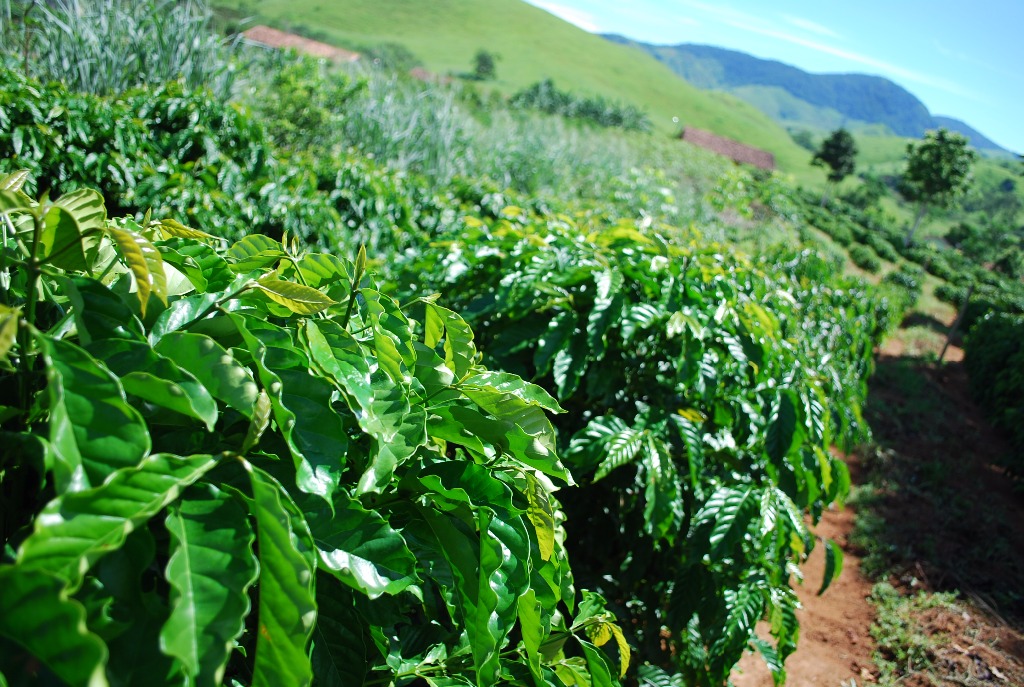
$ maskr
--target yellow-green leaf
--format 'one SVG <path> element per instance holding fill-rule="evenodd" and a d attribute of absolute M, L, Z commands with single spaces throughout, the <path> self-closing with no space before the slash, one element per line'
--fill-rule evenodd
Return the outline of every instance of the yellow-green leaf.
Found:
<path fill-rule="evenodd" d="M 620 628 L 613 622 L 600 622 L 587 627 L 586 634 L 593 644 L 600 647 L 614 638 L 618 649 L 620 662 L 620 678 L 626 674 L 631 658 L 631 650 Z"/>
<path fill-rule="evenodd" d="M 309 315 L 317 313 L 337 303 L 318 290 L 292 282 L 275 279 L 264 279 L 257 282 L 258 287 L 267 294 L 270 299 L 286 307 L 296 314 Z"/>
<path fill-rule="evenodd" d="M 162 255 L 149 240 L 139 232 L 129 228 L 109 227 L 108 232 L 124 257 L 136 279 L 141 311 L 144 317 L 150 295 L 154 295 L 167 305 L 167 286 Z"/>
<path fill-rule="evenodd" d="M 528 487 L 526 493 L 528 501 L 527 516 L 534 526 L 538 541 L 538 546 L 542 560 L 549 561 L 553 555 L 555 540 L 554 517 L 547 491 L 542 482 L 530 473 L 526 473 Z"/>
<path fill-rule="evenodd" d="M 215 241 L 219 238 L 205 232 L 184 225 L 172 219 L 163 219 L 158 222 L 157 226 L 165 237 L 174 237 L 190 239 L 194 239 L 202 241 Z"/>
<path fill-rule="evenodd" d="M 0 360 L 5 360 L 16 339 L 20 310 L 0 305 Z"/>
<path fill-rule="evenodd" d="M 14 172 L 0 179 L 0 190 L 7 191 L 16 192 L 21 190 L 29 177 L 30 171 L 23 169 Z"/>

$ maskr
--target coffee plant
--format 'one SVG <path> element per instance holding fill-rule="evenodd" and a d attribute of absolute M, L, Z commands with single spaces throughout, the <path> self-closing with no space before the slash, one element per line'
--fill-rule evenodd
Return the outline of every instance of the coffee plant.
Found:
<path fill-rule="evenodd" d="M 873 347 L 891 320 L 860 285 L 834 277 L 835 267 L 808 253 L 779 251 L 754 264 L 696 237 L 687 245 L 672 244 L 651 228 L 641 233 L 633 223 L 596 220 L 582 226 L 567 216 L 534 216 L 518 207 L 505 207 L 501 219 L 486 223 L 472 217 L 408 260 L 403 275 L 408 293 L 434 289 L 450 295 L 477 331 L 488 360 L 545 388 L 569 412 L 555 419 L 567 465 L 583 489 L 564 498 L 578 579 L 601 592 L 628 623 L 639 653 L 650 663 L 641 672 L 654 685 L 674 671 L 685 684 L 720 685 L 748 647 L 762 653 L 778 683 L 785 679 L 783 663 L 798 641 L 797 601 L 790 582 L 801 577 L 797 565 L 816 543 L 803 514 L 818 518 L 825 507 L 845 496 L 850 482 L 845 466 L 828 448 L 864 439 L 867 429 L 861 417 Z M 837 544 L 825 542 L 828 564 L 822 592 L 839 572 L 842 557 Z M 774 643 L 758 639 L 752 631 L 761 618 L 768 618 Z"/>
<path fill-rule="evenodd" d="M 629 663 L 629 646 L 600 595 L 575 590 L 558 490 L 573 480 L 556 453 L 556 436 L 548 415 L 564 411 L 551 395 L 517 376 L 484 368 L 468 323 L 429 295 L 401 304 L 378 289 L 361 251 L 354 262 L 253 233 L 231 245 L 171 219 L 108 217 L 100 193 L 85 189 L 35 200 L 24 192 L 28 174 L 0 176 L 0 399 L 0 536 L 0 684 L 60 680 L 69 685 L 408 685 L 615 685 Z"/>

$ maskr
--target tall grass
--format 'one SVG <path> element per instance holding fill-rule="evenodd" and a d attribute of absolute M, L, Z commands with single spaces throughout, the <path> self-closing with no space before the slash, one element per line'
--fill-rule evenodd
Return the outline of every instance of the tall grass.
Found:
<path fill-rule="evenodd" d="M 504 188 L 532 196 L 568 198 L 615 206 L 633 214 L 648 214 L 665 221 L 691 221 L 699 218 L 701 200 L 725 165 L 712 157 L 686 152 L 650 135 L 609 131 L 568 121 L 561 117 L 509 110 L 501 100 L 483 98 L 457 84 L 425 83 L 369 69 L 353 76 L 366 82 L 358 96 L 346 103 L 338 132 L 338 141 L 394 168 L 422 175 L 441 188 L 458 177 L 485 178 Z"/>
<path fill-rule="evenodd" d="M 201 1 L 187 0 L 0 0 L 0 49 L 10 57 L 16 55 L 33 77 L 46 81 L 62 81 L 72 90 L 103 95 L 121 93 L 133 87 L 158 84 L 180 79 L 190 87 L 208 87 L 224 98 L 230 93 L 236 75 L 231 56 L 232 46 L 209 30 L 210 12 Z"/>

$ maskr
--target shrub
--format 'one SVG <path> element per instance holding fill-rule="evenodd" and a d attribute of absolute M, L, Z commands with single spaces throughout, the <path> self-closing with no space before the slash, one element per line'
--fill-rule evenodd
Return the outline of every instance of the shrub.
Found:
<path fill-rule="evenodd" d="M 867 271 L 872 273 L 876 273 L 881 269 L 881 264 L 875 252 L 869 247 L 862 244 L 853 244 L 849 250 L 849 255 L 854 264 Z"/>

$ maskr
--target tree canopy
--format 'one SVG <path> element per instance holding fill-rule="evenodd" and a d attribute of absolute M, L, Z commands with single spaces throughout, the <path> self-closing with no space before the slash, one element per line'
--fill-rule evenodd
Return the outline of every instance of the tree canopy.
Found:
<path fill-rule="evenodd" d="M 908 144 L 906 166 L 898 189 L 907 200 L 918 204 L 919 208 L 916 219 L 906 238 L 907 245 L 913 240 L 913 235 L 928 209 L 932 207 L 951 208 L 967 190 L 970 184 L 972 166 L 978 154 L 969 147 L 968 141 L 963 135 L 940 128 L 936 131 L 929 131 L 920 142 Z"/>
<path fill-rule="evenodd" d="M 829 137 L 824 140 L 812 159 L 812 165 L 829 167 L 828 182 L 838 183 L 855 170 L 856 163 L 857 147 L 852 135 L 845 129 L 841 128 L 834 131 Z"/>

